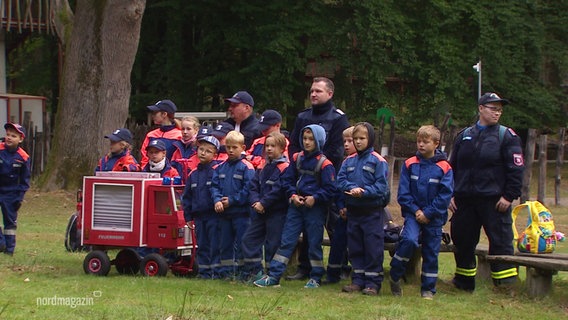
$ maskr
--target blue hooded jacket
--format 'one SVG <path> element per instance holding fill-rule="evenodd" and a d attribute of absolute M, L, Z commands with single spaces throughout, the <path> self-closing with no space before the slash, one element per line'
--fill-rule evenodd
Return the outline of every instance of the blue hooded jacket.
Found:
<path fill-rule="evenodd" d="M 404 217 L 409 215 L 414 216 L 416 211 L 421 209 L 429 220 L 431 226 L 443 226 L 446 222 L 448 215 L 447 210 L 453 194 L 453 172 L 445 156 L 440 150 L 436 150 L 435 154 L 432 158 L 426 159 L 419 153 L 405 161 L 401 169 L 400 179 L 398 193 L 398 201 L 401 206 L 401 210 Z"/>
<path fill-rule="evenodd" d="M 224 197 L 228 197 L 229 203 L 229 207 L 224 210 L 222 217 L 234 218 L 243 217 L 250 217 L 249 193 L 251 181 L 255 173 L 252 165 L 242 156 L 234 160 L 227 160 L 218 165 L 215 169 L 213 174 L 211 191 L 213 203 L 217 203 Z"/>
<path fill-rule="evenodd" d="M 305 130 L 308 129 L 312 131 L 316 144 L 315 151 L 308 153 L 301 151 L 294 154 L 290 164 L 284 175 L 283 179 L 286 190 L 286 194 L 288 198 L 295 194 L 302 196 L 313 196 L 317 204 L 325 204 L 332 200 L 337 191 L 335 184 L 335 169 L 330 160 L 326 159 L 323 163 L 318 177 L 314 174 L 317 164 L 322 156 L 321 148 L 325 144 L 326 136 L 325 130 L 320 125 L 307 125 L 302 129 L 299 142 L 303 150 L 304 148 L 302 136 Z M 298 172 L 298 164 L 296 163 L 300 154 L 301 156 L 301 162 L 299 165 L 301 172 Z"/>
<path fill-rule="evenodd" d="M 390 189 L 388 185 L 388 164 L 386 160 L 375 151 L 373 147 L 374 141 L 374 129 L 370 124 L 364 123 L 368 132 L 368 145 L 366 149 L 349 156 L 344 161 L 338 175 L 338 187 L 342 193 L 358 187 L 365 189 L 361 198 L 356 198 L 345 194 L 345 203 L 348 208 L 355 208 L 355 210 L 350 210 L 350 214 L 364 214 L 373 208 L 386 206 L 390 199 Z"/>
<path fill-rule="evenodd" d="M 182 199 L 182 203 L 184 211 L 184 215 L 186 222 L 196 218 L 209 219 L 213 219 L 218 218 L 218 214 L 215 212 L 213 200 L 211 196 L 211 184 L 212 178 L 216 164 L 214 161 L 206 164 L 198 164 L 195 170 L 191 171 L 187 179 Z"/>

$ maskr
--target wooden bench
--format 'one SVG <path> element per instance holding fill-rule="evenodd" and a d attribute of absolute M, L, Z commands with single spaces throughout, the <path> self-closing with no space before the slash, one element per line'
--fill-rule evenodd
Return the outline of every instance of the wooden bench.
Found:
<path fill-rule="evenodd" d="M 568 254 L 532 254 L 518 253 L 514 255 L 487 255 L 486 258 L 488 262 L 496 262 L 516 264 L 516 265 L 526 267 L 526 285 L 529 296 L 534 297 L 541 297 L 549 294 L 552 290 L 552 276 L 558 273 L 558 271 L 568 271 Z"/>

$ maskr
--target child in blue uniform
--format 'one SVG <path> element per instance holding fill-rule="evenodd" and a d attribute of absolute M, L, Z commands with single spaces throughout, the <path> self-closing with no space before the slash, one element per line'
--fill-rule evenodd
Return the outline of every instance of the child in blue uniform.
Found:
<path fill-rule="evenodd" d="M 183 199 L 184 216 L 187 224 L 194 220 L 198 246 L 197 252 L 198 272 L 198 277 L 204 279 L 213 279 L 218 278 L 217 269 L 220 263 L 219 240 L 219 219 L 218 215 L 215 211 L 213 201 L 211 195 L 211 183 L 215 165 L 214 159 L 217 155 L 219 147 L 219 142 L 215 137 L 209 136 L 203 136 L 198 140 L 199 144 L 197 154 L 200 161 L 195 170 L 191 171 L 187 179 L 182 199 Z"/>
<path fill-rule="evenodd" d="M 335 184 L 335 170 L 331 162 L 325 157 L 321 151 L 326 139 L 325 129 L 318 125 L 307 125 L 301 130 L 300 141 L 303 150 L 292 156 L 292 161 L 284 175 L 284 183 L 289 201 L 288 211 L 280 245 L 270 264 L 268 274 L 253 283 L 259 287 L 279 286 L 280 279 L 296 246 L 300 234 L 304 229 L 309 230 L 306 241 L 308 242 L 308 253 L 311 266 L 310 277 L 304 288 L 319 288 L 324 272 L 322 244 L 324 225 L 327 212 L 327 205 L 333 198 L 337 191 Z"/>
<path fill-rule="evenodd" d="M 243 280 L 248 280 L 256 275 L 263 274 L 262 257 L 262 247 L 264 246 L 265 263 L 268 265 L 279 246 L 287 210 L 286 194 L 282 184 L 282 176 L 289 164 L 284 152 L 287 145 L 287 140 L 284 135 L 279 132 L 271 132 L 263 142 L 265 159 L 257 170 L 251 184 L 250 197 L 250 202 L 254 211 L 252 215 L 251 224 L 243 237 L 242 244 L 245 271 Z"/>
<path fill-rule="evenodd" d="M 442 236 L 442 227 L 446 222 L 448 215 L 447 210 L 453 194 L 453 172 L 443 153 L 438 148 L 440 137 L 440 131 L 432 125 L 420 127 L 417 133 L 417 151 L 416 155 L 406 160 L 401 170 L 398 194 L 398 201 L 401 206 L 402 214 L 405 220 L 400 242 L 391 262 L 390 281 L 392 294 L 396 296 L 402 296 L 401 278 L 405 271 L 407 263 L 419 245 L 419 238 L 421 234 L 422 254 L 421 296 L 426 299 L 432 299 L 436 291 L 435 287 L 438 273 L 438 257 Z"/>
<path fill-rule="evenodd" d="M 4 127 L 6 131 L 4 142 L 0 142 L 0 205 L 2 212 L 4 229 L 0 229 L 0 251 L 8 255 L 13 255 L 16 244 L 17 214 L 23 200 L 25 192 L 30 188 L 30 172 L 29 155 L 19 146 L 25 137 L 25 130 L 21 125 L 13 123 L 6 123 Z"/>
<path fill-rule="evenodd" d="M 220 215 L 221 263 L 219 270 L 221 278 L 232 279 L 239 274 L 243 265 L 241 242 L 243 236 L 250 223 L 250 214 L 249 195 L 250 183 L 254 175 L 254 167 L 244 158 L 245 140 L 243 135 L 236 131 L 231 131 L 226 135 L 225 144 L 228 159 L 216 167 L 213 175 L 211 192 L 215 211 Z"/>
<path fill-rule="evenodd" d="M 336 201 L 337 208 L 339 209 L 339 216 L 336 221 L 333 236 L 330 240 L 330 249 L 327 268 L 327 283 L 336 283 L 340 281 L 344 273 L 347 280 L 351 271 L 351 269 L 348 264 L 347 247 L 347 209 L 345 208 L 344 197 L 339 191 Z M 352 135 L 354 126 L 351 126 L 343 131 L 343 144 L 346 157 L 356 153 L 356 150 L 353 144 L 353 139 Z"/>
<path fill-rule="evenodd" d="M 366 295 L 377 295 L 381 287 L 383 279 L 384 233 L 383 229 L 385 212 L 384 208 L 390 200 L 390 192 L 387 179 L 388 167 L 386 160 L 373 150 L 374 140 L 374 128 L 369 123 L 363 122 L 355 125 L 353 132 L 353 140 L 357 153 L 345 158 L 338 175 L 338 186 L 345 196 L 345 203 L 347 210 L 347 229 L 349 257 L 353 268 L 352 283 L 343 287 L 342 292 L 361 292 Z"/>
<path fill-rule="evenodd" d="M 130 153 L 132 141 L 132 134 L 127 128 L 121 128 L 114 131 L 111 135 L 104 136 L 110 140 L 109 153 L 100 159 L 95 171 L 127 171 L 131 172 L 140 171 L 140 166 L 134 157 Z"/>

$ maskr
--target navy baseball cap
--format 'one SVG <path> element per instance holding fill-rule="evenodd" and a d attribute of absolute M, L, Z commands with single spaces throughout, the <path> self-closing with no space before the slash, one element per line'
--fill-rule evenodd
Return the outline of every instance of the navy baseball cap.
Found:
<path fill-rule="evenodd" d="M 220 149 L 220 143 L 217 138 L 216 138 L 213 136 L 203 136 L 202 138 L 198 139 L 198 142 L 205 142 L 211 144 L 215 147 L 217 151 Z"/>
<path fill-rule="evenodd" d="M 162 140 L 156 139 L 154 140 L 153 140 L 147 145 L 146 150 L 147 150 L 150 148 L 155 148 L 161 151 L 165 151 L 166 150 L 166 146 L 164 142 Z"/>
<path fill-rule="evenodd" d="M 505 105 L 509 104 L 509 101 L 500 97 L 500 96 L 495 93 L 491 92 L 487 92 L 482 95 L 479 99 L 478 104 L 481 105 L 486 105 L 484 104 L 495 102 L 499 102 L 503 105 Z"/>
<path fill-rule="evenodd" d="M 114 142 L 124 141 L 130 144 L 132 144 L 132 140 L 133 138 L 131 132 L 126 128 L 122 128 L 115 130 L 112 134 L 104 136 L 106 138 Z"/>
<path fill-rule="evenodd" d="M 217 138 L 218 139 L 224 138 L 228 133 L 229 132 L 234 130 L 234 126 L 227 122 L 221 122 L 215 126 L 211 135 Z"/>
<path fill-rule="evenodd" d="M 25 138 L 25 128 L 19 124 L 15 123 L 11 123 L 9 122 L 5 124 L 4 127 L 6 129 L 10 128 L 16 131 L 23 136 L 21 137 L 24 138 Z"/>
<path fill-rule="evenodd" d="M 261 116 L 257 125 L 258 130 L 261 132 L 274 125 L 280 123 L 282 123 L 282 117 L 279 112 L 276 111 L 271 109 L 267 109 L 269 110 L 264 111 Z"/>
<path fill-rule="evenodd" d="M 163 111 L 169 113 L 174 113 L 178 110 L 177 109 L 176 105 L 170 100 L 161 100 L 152 105 L 146 107 L 153 112 L 158 111 Z"/>
<path fill-rule="evenodd" d="M 234 94 L 231 98 L 226 98 L 225 101 L 235 103 L 243 103 L 251 106 L 252 107 L 254 106 L 254 102 L 253 98 L 248 92 L 244 91 L 238 91 L 238 92 Z"/>
<path fill-rule="evenodd" d="M 211 135 L 213 131 L 213 127 L 209 125 L 201 125 L 199 129 L 197 134 L 197 138 L 198 140 L 204 137 L 209 136 Z"/>

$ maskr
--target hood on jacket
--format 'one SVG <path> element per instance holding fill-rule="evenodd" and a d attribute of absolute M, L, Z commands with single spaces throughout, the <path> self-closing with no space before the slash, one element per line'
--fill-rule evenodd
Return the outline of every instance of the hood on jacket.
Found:
<path fill-rule="evenodd" d="M 316 151 L 321 151 L 325 143 L 326 139 L 326 134 L 324 129 L 320 126 L 315 124 L 304 126 L 306 127 L 302 128 L 301 133 L 302 133 L 299 138 L 299 143 L 302 149 L 304 149 L 303 140 L 303 133 L 305 129 L 309 129 L 313 132 L 314 138 L 316 142 Z"/>
<path fill-rule="evenodd" d="M 358 153 L 367 151 L 369 149 L 374 147 L 375 139 L 375 135 L 374 128 L 370 123 L 366 122 L 360 122 L 355 125 L 355 127 L 359 126 L 363 126 L 366 127 L 368 134 L 368 143 L 367 148 L 364 149 L 366 150 L 358 151 L 357 150 Z"/>

